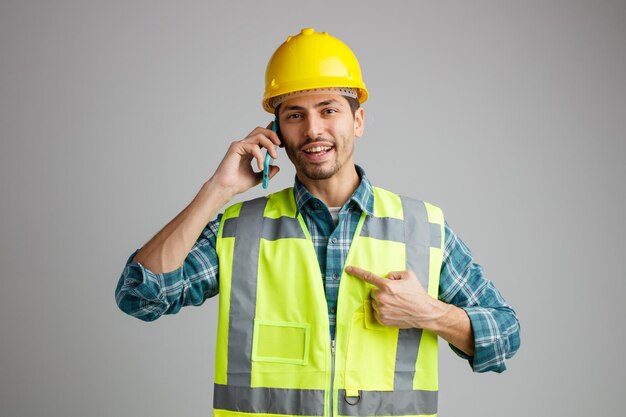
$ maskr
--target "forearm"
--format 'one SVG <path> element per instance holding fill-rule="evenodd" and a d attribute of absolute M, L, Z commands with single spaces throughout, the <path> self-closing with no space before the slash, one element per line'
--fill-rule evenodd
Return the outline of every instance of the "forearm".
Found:
<path fill-rule="evenodd" d="M 154 273 L 170 272 L 180 267 L 189 253 L 205 226 L 230 199 L 231 197 L 224 189 L 218 186 L 210 179 L 203 186 L 191 203 L 138 251 L 133 260 L 140 263 Z"/>
<path fill-rule="evenodd" d="M 474 337 L 470 320 L 466 312 L 462 309 L 453 305 L 437 300 L 433 300 L 434 318 L 429 325 L 429 330 L 433 331 L 445 340 L 469 356 L 473 356 L 475 351 L 475 346 Z"/>
<path fill-rule="evenodd" d="M 456 354 L 468 360 L 474 372 L 485 372 L 490 371 L 501 372 L 506 369 L 505 360 L 513 356 L 520 347 L 520 331 L 519 322 L 513 309 L 507 305 L 502 297 L 491 281 L 484 276 L 482 267 L 473 261 L 472 253 L 462 241 L 454 233 L 446 222 L 446 241 L 441 272 L 439 299 L 444 302 L 459 307 L 468 317 L 473 337 L 473 353 L 469 354 L 459 345 L 448 339 Z"/>

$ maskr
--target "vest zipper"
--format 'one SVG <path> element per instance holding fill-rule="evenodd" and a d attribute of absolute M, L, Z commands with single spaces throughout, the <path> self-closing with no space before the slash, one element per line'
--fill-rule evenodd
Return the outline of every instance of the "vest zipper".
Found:
<path fill-rule="evenodd" d="M 333 338 L 331 341 L 331 369 L 330 382 L 329 405 L 329 417 L 333 417 L 333 400 L 334 392 L 333 387 L 334 379 L 335 357 L 335 341 Z"/>

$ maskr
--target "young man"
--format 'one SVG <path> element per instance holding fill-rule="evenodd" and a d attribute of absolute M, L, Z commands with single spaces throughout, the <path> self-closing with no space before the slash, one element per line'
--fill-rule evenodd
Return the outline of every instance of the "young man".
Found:
<path fill-rule="evenodd" d="M 360 106 L 368 95 L 356 58 L 346 45 L 330 35 L 305 28 L 279 47 L 268 63 L 263 107 L 276 117 L 279 135 L 270 126 L 255 128 L 245 139 L 232 143 L 222 162 L 188 207 L 130 257 L 115 292 L 121 310 L 146 321 L 177 312 L 183 305 L 197 305 L 220 292 L 220 302 L 215 373 L 214 409 L 217 416 L 257 414 L 325 416 L 432 415 L 437 413 L 437 336 L 447 340 L 458 355 L 468 359 L 475 372 L 505 370 L 504 360 L 512 356 L 519 347 L 519 324 L 514 313 L 472 259 L 469 250 L 449 228 L 439 207 L 374 187 L 354 160 L 355 140 L 363 134 L 365 113 Z M 261 173 L 251 169 L 253 161 L 262 170 L 264 149 L 275 159 L 278 145 L 283 146 L 297 173 L 294 187 L 264 197 L 229 206 L 220 216 L 216 213 L 235 196 L 261 183 Z M 269 178 L 277 174 L 279 167 L 270 167 Z"/>

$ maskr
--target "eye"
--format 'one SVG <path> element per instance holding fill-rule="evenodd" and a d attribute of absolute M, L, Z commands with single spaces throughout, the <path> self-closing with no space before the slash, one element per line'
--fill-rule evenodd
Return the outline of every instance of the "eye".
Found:
<path fill-rule="evenodd" d="M 294 120 L 302 118 L 302 115 L 298 113 L 291 113 L 293 114 L 288 114 L 287 117 L 288 120 Z"/>
<path fill-rule="evenodd" d="M 337 109 L 333 108 L 327 108 L 323 110 L 323 113 L 326 114 L 333 114 L 338 112 Z"/>

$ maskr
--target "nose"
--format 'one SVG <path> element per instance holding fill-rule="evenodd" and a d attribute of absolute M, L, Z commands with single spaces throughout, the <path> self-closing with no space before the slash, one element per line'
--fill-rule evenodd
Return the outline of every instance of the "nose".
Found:
<path fill-rule="evenodd" d="M 324 124 L 320 117 L 317 114 L 313 113 L 306 118 L 305 126 L 306 132 L 305 132 L 307 137 L 314 140 L 322 137 L 324 130 Z"/>

